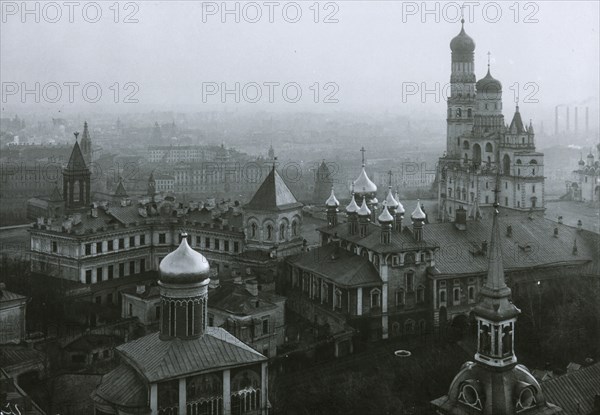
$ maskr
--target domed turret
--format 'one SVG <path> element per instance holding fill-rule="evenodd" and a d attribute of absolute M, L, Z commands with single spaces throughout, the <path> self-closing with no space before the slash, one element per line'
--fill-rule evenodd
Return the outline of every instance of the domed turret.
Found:
<path fill-rule="evenodd" d="M 354 195 L 354 191 L 352 191 L 351 195 L 351 199 L 350 203 L 346 206 L 346 213 L 351 213 L 349 214 L 356 213 L 357 213 L 359 209 L 359 207 L 356 202 Z"/>
<path fill-rule="evenodd" d="M 423 222 L 426 218 L 426 216 L 421 207 L 420 201 L 419 199 L 416 207 L 412 213 L 411 218 L 414 220 L 423 220 Z"/>
<path fill-rule="evenodd" d="M 392 223 L 394 219 L 392 215 L 389 213 L 387 205 L 385 205 L 384 208 L 378 218 L 378 221 L 383 224 L 386 223 Z"/>
<path fill-rule="evenodd" d="M 354 183 L 354 187 L 359 194 L 366 194 L 373 193 L 377 192 L 377 186 L 369 178 L 367 174 L 365 169 L 365 165 L 363 163 L 362 169 L 360 174 Z"/>
<path fill-rule="evenodd" d="M 488 67 L 488 71 L 485 77 L 476 82 L 476 90 L 478 94 L 482 93 L 485 94 L 489 93 L 490 94 L 496 94 L 502 92 L 502 85 L 500 81 L 494 78 L 491 74 L 489 66 Z"/>
<path fill-rule="evenodd" d="M 396 209 L 399 205 L 399 203 L 392 193 L 391 186 L 389 186 L 388 193 L 384 203 L 388 208 Z"/>
<path fill-rule="evenodd" d="M 337 207 L 339 206 L 339 202 L 335 196 L 333 187 L 332 185 L 331 192 L 331 193 L 329 197 L 325 203 L 327 207 Z"/>
<path fill-rule="evenodd" d="M 209 273 L 210 269 L 208 261 L 204 256 L 191 248 L 187 242 L 187 235 L 183 233 L 181 243 L 177 249 L 169 254 L 161 261 L 159 266 L 160 274 L 160 281 L 167 283 L 184 284 L 204 281 L 209 279 Z"/>
<path fill-rule="evenodd" d="M 400 201 L 398 193 L 396 193 L 395 198 L 397 200 L 398 204 L 396 211 L 397 214 L 404 214 L 405 212 L 405 210 L 403 206 Z"/>
<path fill-rule="evenodd" d="M 364 217 L 366 217 L 370 215 L 371 214 L 371 210 L 368 207 L 364 198 L 362 204 L 360 207 L 357 211 L 358 215 Z"/>
<path fill-rule="evenodd" d="M 471 37 L 467 35 L 464 29 L 464 19 L 460 21 L 462 24 L 460 33 L 452 39 L 450 43 L 450 47 L 453 53 L 458 53 L 462 54 L 469 53 L 473 53 L 475 49 L 475 42 Z"/>

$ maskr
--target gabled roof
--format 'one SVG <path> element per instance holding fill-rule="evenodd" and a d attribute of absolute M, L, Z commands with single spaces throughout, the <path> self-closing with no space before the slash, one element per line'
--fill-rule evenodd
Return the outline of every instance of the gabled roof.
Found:
<path fill-rule="evenodd" d="M 163 341 L 159 337 L 159 333 L 154 333 L 122 345 L 117 348 L 126 361 L 135 367 L 138 373 L 144 376 L 148 382 L 153 382 L 177 378 L 186 375 L 217 370 L 223 368 L 266 361 L 268 359 L 223 329 L 215 327 L 207 327 L 205 334 L 201 337 L 196 339 L 184 340 L 178 338 Z"/>
<path fill-rule="evenodd" d="M 274 167 L 259 188 L 251 200 L 245 207 L 249 209 L 273 211 L 283 210 L 303 206 L 298 201 Z"/>
<path fill-rule="evenodd" d="M 346 287 L 356 287 L 360 286 L 381 284 L 382 280 L 372 263 L 365 257 L 351 253 L 342 248 L 336 248 L 333 243 L 290 258 L 289 263 L 302 269 L 318 274 L 339 286 Z"/>
<path fill-rule="evenodd" d="M 83 170 L 87 169 L 87 168 L 80 146 L 77 140 L 74 146 L 67 166 L 67 170 Z"/>
<path fill-rule="evenodd" d="M 126 364 L 120 364 L 119 366 L 107 374 L 103 376 L 101 384 L 92 395 L 92 399 L 101 404 L 115 404 L 121 407 L 130 408 L 147 408 L 148 396 L 148 387 L 140 376 L 132 367 Z"/>
<path fill-rule="evenodd" d="M 219 287 L 209 292 L 208 303 L 209 308 L 213 308 L 221 310 L 241 316 L 247 316 L 273 309 L 277 307 L 276 302 L 282 302 L 286 298 L 273 294 L 259 291 L 258 296 L 254 296 L 245 289 L 244 285 L 224 284 Z"/>
<path fill-rule="evenodd" d="M 594 396 L 600 392 L 600 362 L 594 365 L 550 379 L 541 383 L 541 387 L 546 399 L 562 408 L 565 414 L 591 414 L 594 409 Z"/>
<path fill-rule="evenodd" d="M 57 185 L 55 185 L 51 194 L 48 200 L 51 201 L 55 202 L 56 201 L 62 201 L 63 199 L 62 195 L 61 195 Z"/>

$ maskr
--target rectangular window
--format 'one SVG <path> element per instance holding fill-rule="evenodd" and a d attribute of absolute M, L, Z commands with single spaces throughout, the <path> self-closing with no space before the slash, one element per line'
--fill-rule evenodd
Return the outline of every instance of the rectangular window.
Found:
<path fill-rule="evenodd" d="M 135 261 L 130 261 L 129 266 L 129 275 L 131 275 L 135 274 Z"/>
<path fill-rule="evenodd" d="M 108 280 L 112 280 L 114 276 L 114 267 L 113 265 L 109 265 L 108 268 Z"/>
<path fill-rule="evenodd" d="M 406 288 L 408 292 L 412 292 L 414 289 L 414 274 L 412 273 L 407 273 L 406 276 Z"/>
<path fill-rule="evenodd" d="M 158 320 L 160 319 L 161 311 L 160 305 L 159 307 L 158 305 L 155 309 L 155 319 Z"/>
<path fill-rule="evenodd" d="M 267 317 L 262 319 L 262 331 L 263 335 L 268 334 L 269 334 L 269 318 Z"/>
<path fill-rule="evenodd" d="M 234 252 L 237 253 L 239 252 L 239 242 L 234 242 L 233 248 L 234 246 Z"/>
<path fill-rule="evenodd" d="M 505 182 L 505 189 L 509 188 L 508 187 L 508 182 Z"/>
<path fill-rule="evenodd" d="M 96 245 L 96 253 L 102 253 L 102 242 L 97 242 Z"/>
<path fill-rule="evenodd" d="M 113 251 L 113 246 L 114 242 L 113 240 L 109 240 L 107 243 L 107 251 Z"/>
<path fill-rule="evenodd" d="M 102 267 L 98 267 L 97 270 L 97 282 L 99 282 L 103 280 L 103 269 Z"/>
<path fill-rule="evenodd" d="M 485 203 L 488 204 L 489 202 L 489 197 L 487 194 L 485 197 Z"/>
<path fill-rule="evenodd" d="M 56 241 L 52 241 L 52 252 L 55 253 L 57 252 L 57 243 Z"/>
<path fill-rule="evenodd" d="M 468 297 L 469 303 L 471 303 L 475 301 L 475 287 L 473 286 L 469 286 L 468 289 Z"/>
<path fill-rule="evenodd" d="M 508 206 L 508 197 L 505 197 L 505 206 Z"/>
<path fill-rule="evenodd" d="M 146 236 L 145 234 L 141 234 L 140 237 L 140 244 L 141 246 L 145 245 L 145 236 Z"/>
<path fill-rule="evenodd" d="M 124 238 L 120 238 L 118 241 L 118 248 L 121 249 L 125 249 L 125 240 Z"/>
<path fill-rule="evenodd" d="M 135 247 L 135 236 L 131 236 L 129 239 L 129 246 L 131 247 Z"/>
<path fill-rule="evenodd" d="M 208 326 L 214 326 L 214 315 L 212 314 L 208 314 Z"/>
<path fill-rule="evenodd" d="M 91 255 L 92 253 L 92 247 L 91 243 L 87 243 L 89 244 L 85 244 L 85 255 Z"/>
<path fill-rule="evenodd" d="M 140 261 L 140 272 L 145 272 L 145 258 L 142 258 Z"/>
<path fill-rule="evenodd" d="M 196 242 L 196 246 L 200 247 L 201 245 L 201 238 L 200 236 L 196 236 L 195 240 Z"/>
<path fill-rule="evenodd" d="M 86 284 L 91 284 L 92 282 L 92 270 L 86 270 L 85 278 L 86 280 Z"/>
<path fill-rule="evenodd" d="M 96 304 L 101 304 L 101 296 L 97 296 L 96 298 L 95 296 L 95 300 Z"/>
<path fill-rule="evenodd" d="M 166 244 L 166 234 L 164 233 L 160 233 L 159 236 L 159 244 Z"/>
<path fill-rule="evenodd" d="M 217 238 L 215 238 L 215 245 L 214 249 L 217 250 L 221 249 L 220 248 L 220 240 Z"/>
<path fill-rule="evenodd" d="M 224 250 L 225 252 L 229 252 L 229 242 L 230 241 L 226 240 L 224 242 Z"/>
<path fill-rule="evenodd" d="M 532 185 L 532 193 L 535 193 L 535 185 Z"/>
<path fill-rule="evenodd" d="M 446 306 L 446 300 L 447 302 L 446 295 L 446 291 L 445 289 L 441 289 L 439 292 L 439 297 L 438 295 L 439 301 L 439 307 Z"/>
<path fill-rule="evenodd" d="M 125 263 L 119 263 L 119 277 L 123 277 L 125 274 Z"/>
<path fill-rule="evenodd" d="M 107 304 L 111 304 L 113 303 L 112 298 L 112 293 L 108 293 L 110 294 L 107 294 L 107 300 L 106 298 Z"/>
<path fill-rule="evenodd" d="M 207 237 L 205 239 L 205 247 L 206 249 L 210 249 L 210 239 L 211 238 Z"/>

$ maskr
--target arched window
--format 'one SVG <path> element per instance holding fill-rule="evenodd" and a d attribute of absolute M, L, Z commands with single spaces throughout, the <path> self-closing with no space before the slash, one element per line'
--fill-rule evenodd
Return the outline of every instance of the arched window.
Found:
<path fill-rule="evenodd" d="M 79 202 L 81 198 L 80 183 L 78 180 L 74 182 L 73 188 L 73 192 L 72 196 L 73 198 L 73 202 Z"/>
<path fill-rule="evenodd" d="M 396 322 L 395 321 L 392 325 L 392 335 L 394 336 L 398 336 L 400 333 L 400 323 Z"/>
<path fill-rule="evenodd" d="M 410 271 L 405 274 L 405 282 L 406 290 L 409 292 L 413 292 L 414 288 L 414 277 L 415 275 L 413 271 Z M 414 259 L 414 254 L 406 254 L 408 258 L 408 255 L 413 255 L 413 261 Z M 405 262 L 409 262 L 406 260 L 405 258 Z"/>
<path fill-rule="evenodd" d="M 413 334 L 415 329 L 415 324 L 414 320 L 410 319 L 409 319 L 405 321 L 404 326 L 404 330 L 405 334 Z"/>
<path fill-rule="evenodd" d="M 473 159 L 474 163 L 479 164 L 481 163 L 481 146 L 477 143 L 473 145 Z"/>
<path fill-rule="evenodd" d="M 422 303 L 424 302 L 425 294 L 425 288 L 421 285 L 420 285 L 417 290 L 417 303 Z"/>
<path fill-rule="evenodd" d="M 376 289 L 371 290 L 370 294 L 371 302 L 371 308 L 376 308 L 380 307 L 380 302 L 381 292 L 379 289 L 375 288 Z"/>
<path fill-rule="evenodd" d="M 470 145 L 468 141 L 466 139 L 463 143 L 463 148 L 465 149 L 469 149 L 470 147 Z"/>
<path fill-rule="evenodd" d="M 279 235 L 279 239 L 282 241 L 286 240 L 285 239 L 285 228 L 286 228 L 285 224 L 282 223 L 280 226 Z"/>
<path fill-rule="evenodd" d="M 373 257 L 373 264 L 375 268 L 379 271 L 380 262 L 379 255 L 374 254 Z"/>
<path fill-rule="evenodd" d="M 251 223 L 250 230 L 251 238 L 256 238 L 257 234 L 257 226 L 255 222 Z"/>
<path fill-rule="evenodd" d="M 297 221 L 293 221 L 292 224 L 292 236 L 295 237 L 298 235 L 298 225 Z"/>
<path fill-rule="evenodd" d="M 334 307 L 337 308 L 341 308 L 342 306 L 342 291 L 336 288 L 334 294 Z"/>
<path fill-rule="evenodd" d="M 510 158 L 506 153 L 503 158 L 503 173 L 505 174 L 509 174 L 510 172 Z"/>
<path fill-rule="evenodd" d="M 470 107 L 467 111 L 467 115 L 470 119 L 472 116 L 472 110 Z"/>
<path fill-rule="evenodd" d="M 493 148 L 492 144 L 488 142 L 487 144 L 486 142 L 485 151 L 487 152 L 491 152 L 489 153 L 493 152 Z"/>
<path fill-rule="evenodd" d="M 426 331 L 426 321 L 424 319 L 420 319 L 422 320 L 419 320 L 419 330 L 421 334 L 424 334 Z"/>
<path fill-rule="evenodd" d="M 462 118 L 462 109 L 460 108 L 459 107 L 456 111 L 456 117 L 460 118 L 461 116 Z"/>
<path fill-rule="evenodd" d="M 537 160 L 533 159 L 531 161 L 530 159 L 530 164 L 538 165 L 537 164 Z"/>
<path fill-rule="evenodd" d="M 268 240 L 272 240 L 273 236 L 273 226 L 270 224 L 269 223 L 266 227 L 266 234 L 267 232 L 266 239 Z"/>

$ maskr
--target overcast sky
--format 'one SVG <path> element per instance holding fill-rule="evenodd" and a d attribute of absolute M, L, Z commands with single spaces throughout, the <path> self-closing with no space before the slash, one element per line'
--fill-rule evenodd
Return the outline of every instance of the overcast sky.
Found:
<path fill-rule="evenodd" d="M 5 95 L 15 85 L 33 87 L 34 83 L 96 82 L 103 90 L 99 103 L 89 104 L 81 97 L 81 87 L 75 86 L 74 104 L 68 102 L 68 87 L 62 86 L 63 98 L 57 103 L 51 103 L 54 93 L 49 85 L 38 109 L 65 113 L 102 109 L 110 111 L 179 110 L 197 111 L 223 109 L 219 93 L 202 98 L 203 83 L 227 84 L 231 89 L 237 81 L 243 86 L 252 81 L 261 85 L 263 95 L 258 104 L 234 103 L 232 96 L 227 96 L 227 108 L 274 110 L 391 112 L 401 114 L 445 114 L 443 96 L 437 105 L 432 94 L 423 105 L 419 94 L 402 98 L 403 83 L 424 83 L 428 90 L 447 83 L 450 76 L 450 41 L 460 30 L 455 4 L 429 2 L 427 7 L 440 13 L 422 14 L 422 2 L 366 1 L 320 2 L 317 24 L 313 2 L 298 2 L 303 15 L 293 24 L 297 8 L 287 2 L 274 2 L 273 24 L 269 22 L 269 6 L 262 1 L 246 7 L 244 3 L 238 3 L 240 23 L 235 22 L 235 14 L 222 16 L 222 2 L 120 2 L 118 17 L 111 2 L 97 2 L 103 15 L 97 23 L 84 20 L 83 2 L 73 10 L 73 23 L 69 22 L 69 7 L 57 1 L 62 16 L 56 24 L 56 6 L 31 1 L 30 8 L 39 7 L 39 16 L 23 14 L 22 2 L 2 2 L 0 75 L 3 83 L 3 113 L 21 108 L 19 95 Z M 476 42 L 475 59 L 477 78 L 486 74 L 487 52 L 491 52 L 492 74 L 503 83 L 505 116 L 514 108 L 514 94 L 508 87 L 519 82 L 521 99 L 539 100 L 539 103 L 521 103 L 525 118 L 548 116 L 557 104 L 590 105 L 598 112 L 599 70 L 599 1 L 547 1 L 518 3 L 518 16 L 512 2 L 473 2 L 474 12 L 465 11 L 465 30 Z M 298 103 L 290 104 L 283 99 L 281 85 L 296 82 L 304 94 Z M 268 103 L 268 89 L 264 82 L 279 82 L 281 86 L 273 86 L 275 103 Z M 96 9 L 88 4 L 85 19 L 94 20 Z M 116 81 L 120 89 L 119 104 L 112 103 Z M 332 91 L 338 103 L 322 103 L 326 95 Z M 258 23 L 248 22 L 256 16 L 257 4 L 263 16 Z M 123 103 L 128 93 L 140 103 Z M 319 83 L 319 103 L 315 103 L 315 82 Z M 256 90 L 248 86 L 247 97 L 253 100 Z M 26 104 L 33 104 L 34 96 L 26 96 Z M 136 91 L 126 82 L 133 82 L 140 88 Z M 138 23 L 123 23 L 127 16 Z M 228 8 L 236 8 L 236 2 L 227 2 Z M 327 16 L 336 23 L 323 23 Z M 291 88 L 288 99 L 295 98 Z M 495 15 L 499 6 L 502 16 Z"/>

